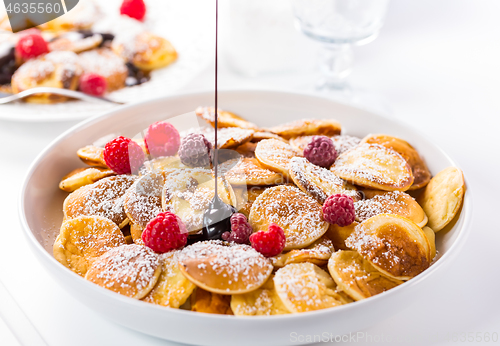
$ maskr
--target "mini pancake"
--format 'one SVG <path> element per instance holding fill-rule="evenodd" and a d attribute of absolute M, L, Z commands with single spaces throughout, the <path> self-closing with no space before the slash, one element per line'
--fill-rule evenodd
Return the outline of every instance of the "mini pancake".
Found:
<path fill-rule="evenodd" d="M 225 165 L 231 165 L 235 162 L 238 162 L 224 174 L 225 178 L 231 185 L 252 185 L 256 186 L 263 185 L 272 185 L 280 183 L 284 180 L 281 174 L 266 168 L 255 158 L 243 158 L 239 160 L 235 159 L 228 161 L 221 165 L 222 170 Z"/>
<path fill-rule="evenodd" d="M 226 128 L 223 128 L 217 131 L 218 137 L 218 145 L 217 145 L 219 149 L 231 149 L 239 147 L 243 144 L 248 142 L 252 139 L 254 131 L 250 129 L 244 129 L 236 127 L 230 127 Z M 215 147 L 215 135 L 213 130 L 205 134 L 206 139 Z"/>
<path fill-rule="evenodd" d="M 99 34 L 95 34 L 91 36 L 87 37 L 83 37 L 83 35 L 75 34 L 77 35 L 71 35 L 74 33 L 71 33 L 67 35 L 62 35 L 57 37 L 49 42 L 48 41 L 49 51 L 70 51 L 76 53 L 80 53 L 94 49 L 98 47 L 103 41 L 103 37 Z"/>
<path fill-rule="evenodd" d="M 179 259 L 179 267 L 182 273 L 192 282 L 197 286 L 213 293 L 224 294 L 240 294 L 252 291 L 263 285 L 267 280 L 271 274 L 273 268 L 269 260 L 250 246 L 241 244 L 229 243 L 217 241 L 210 241 L 198 242 L 192 245 L 185 247 L 181 252 Z"/>
<path fill-rule="evenodd" d="M 178 308 L 186 302 L 196 287 L 196 286 L 186 279 L 184 275 L 179 271 L 178 260 L 179 251 L 176 250 L 159 255 L 160 261 L 162 265 L 162 271 L 157 283 L 149 294 L 143 298 L 143 301 L 173 308 Z"/>
<path fill-rule="evenodd" d="M 328 170 L 310 163 L 306 158 L 299 157 L 295 157 L 290 160 L 289 169 L 290 176 L 295 184 L 303 191 L 315 199 L 321 204 L 330 196 L 334 194 L 344 194 L 350 197 L 355 201 L 361 200 L 361 194 L 351 185 Z"/>
<path fill-rule="evenodd" d="M 95 260 L 85 275 L 86 279 L 102 287 L 126 296 L 137 299 L 141 299 L 147 295 L 153 288 L 159 279 L 162 269 L 159 259 L 159 256 L 147 247 L 132 244 L 113 248 Z"/>
<path fill-rule="evenodd" d="M 64 215 L 65 219 L 69 219 L 77 217 L 81 215 L 93 215 L 106 217 L 114 222 L 121 228 L 128 224 L 128 218 L 123 208 L 124 194 L 136 180 L 136 176 L 126 175 L 121 175 L 117 176 L 113 176 L 102 179 L 93 184 L 87 185 L 71 193 L 65 200 L 63 206 Z"/>
<path fill-rule="evenodd" d="M 162 206 L 164 211 L 170 211 L 177 215 L 184 223 L 190 233 L 195 233 L 199 231 L 203 228 L 203 216 L 215 194 L 215 181 L 210 170 L 197 168 L 193 169 L 182 169 L 165 171 L 165 183 L 162 193 Z M 223 179 L 219 177 L 218 184 L 218 196 L 227 204 L 232 205 L 236 205 L 236 200 L 231 186 Z"/>
<path fill-rule="evenodd" d="M 73 219 L 63 222 L 58 236 L 53 246 L 53 253 L 56 260 L 79 275 L 84 276 L 93 260 L 113 248 L 119 246 L 124 245 L 126 241 L 122 233 L 115 223 L 108 219 L 100 216 L 80 216 Z"/>
<path fill-rule="evenodd" d="M 392 149 L 376 144 L 360 144 L 360 145 L 344 153 L 338 157 L 331 169 L 332 172 L 341 178 L 353 184 L 374 189 L 389 191 L 405 191 L 409 189 L 413 182 L 413 176 L 411 168 L 404 158 Z"/>
<path fill-rule="evenodd" d="M 60 189 L 67 192 L 72 192 L 83 186 L 85 186 L 94 183 L 103 178 L 115 175 L 113 171 L 108 169 L 96 167 L 97 168 L 79 168 L 72 171 L 70 173 L 63 177 L 59 185 Z"/>
<path fill-rule="evenodd" d="M 274 276 L 272 275 L 264 284 L 264 285 L 254 291 L 243 294 L 236 294 L 231 296 L 231 308 L 235 316 L 275 315 L 288 314 L 291 313 L 281 300 L 276 291 L 274 283 Z"/>
<path fill-rule="evenodd" d="M 270 128 L 267 130 L 278 135 L 286 139 L 289 139 L 300 136 L 313 135 L 323 135 L 328 136 L 339 135 L 341 132 L 341 125 L 337 121 L 330 119 L 302 119 Z"/>
<path fill-rule="evenodd" d="M 271 139 L 261 141 L 258 143 L 255 151 L 255 155 L 258 161 L 265 167 L 271 170 L 282 174 L 286 177 L 289 177 L 289 169 L 290 161 L 293 157 L 300 156 L 290 145 L 278 140 Z"/>
<path fill-rule="evenodd" d="M 190 169 L 186 166 L 179 160 L 181 159 L 177 156 L 160 157 L 149 160 L 144 162 L 144 169 L 140 173 L 144 175 L 148 172 L 161 172 L 166 170 L 177 169 Z"/>
<path fill-rule="evenodd" d="M 456 167 L 448 167 L 440 172 L 430 180 L 423 193 L 419 196 L 418 201 L 429 218 L 428 226 L 437 232 L 443 229 L 446 225 L 452 221 L 457 214 L 463 202 L 465 191 L 465 183 L 462 171 Z"/>
<path fill-rule="evenodd" d="M 357 137 L 346 135 L 337 135 L 333 136 L 328 136 L 333 142 L 338 155 L 339 155 L 352 148 L 356 147 L 361 141 L 361 139 Z M 295 149 L 302 154 L 305 148 L 310 142 L 314 138 L 313 134 L 308 136 L 301 136 L 290 139 L 289 144 Z"/>
<path fill-rule="evenodd" d="M 66 13 L 37 27 L 42 30 L 55 32 L 68 31 L 89 30 L 92 26 L 101 16 L 101 11 L 95 2 L 91 1 L 82 1 Z"/>
<path fill-rule="evenodd" d="M 197 312 L 217 314 L 228 315 L 234 315 L 230 305 L 231 297 L 232 296 L 213 293 L 205 290 L 201 288 L 197 287 L 191 296 L 191 310 Z"/>
<path fill-rule="evenodd" d="M 248 218 L 250 213 L 251 207 L 256 198 L 266 190 L 266 187 L 258 186 L 234 186 L 233 188 L 235 195 L 237 203 L 237 208 L 238 212 L 242 213 Z"/>
<path fill-rule="evenodd" d="M 409 219 L 393 214 L 379 214 L 356 226 L 355 231 L 346 241 L 346 245 L 351 249 L 355 250 L 365 259 L 381 272 L 389 277 L 401 280 L 408 280 L 416 276 L 429 267 L 431 259 L 431 250 L 428 239 L 422 229 Z"/>
<path fill-rule="evenodd" d="M 111 50 L 107 48 L 101 48 L 79 54 L 81 65 L 85 73 L 91 73 L 101 75 L 106 79 L 107 85 L 107 92 L 111 92 L 125 87 L 126 78 L 128 77 L 128 70 L 123 59 L 118 56 Z"/>
<path fill-rule="evenodd" d="M 104 148 L 93 146 L 86 146 L 86 147 L 79 149 L 77 152 L 78 157 L 86 164 L 90 166 L 99 167 L 109 169 L 104 159 L 103 152 L 104 154 Z"/>
<path fill-rule="evenodd" d="M 40 87 L 50 87 L 73 90 L 78 88 L 79 79 L 83 71 L 78 61 L 78 57 L 75 53 L 68 51 L 54 51 L 29 60 L 16 70 L 12 78 L 12 89 L 14 93 L 19 93 L 29 89 Z M 24 98 L 25 102 L 34 103 L 51 104 L 68 100 L 68 97 L 64 96 L 47 93 L 40 93 Z"/>
<path fill-rule="evenodd" d="M 144 247 L 144 243 L 142 239 L 142 233 L 144 229 L 144 228 L 132 222 L 130 225 L 130 231 L 133 242 L 134 243 L 138 245 L 143 245 Z"/>
<path fill-rule="evenodd" d="M 138 178 L 130 188 L 126 192 L 124 196 L 124 210 L 127 216 L 132 223 L 143 229 L 146 227 L 147 223 L 156 217 L 162 210 L 162 192 L 165 182 L 164 177 L 162 173 L 149 173 Z"/>
<path fill-rule="evenodd" d="M 131 39 L 128 36 L 127 39 L 117 36 L 112 43 L 112 49 L 116 54 L 124 59 L 133 62 L 131 63 L 141 70 L 146 71 L 150 71 L 168 66 L 176 60 L 178 55 L 172 44 L 166 39 L 148 32 L 141 32 Z"/>
<path fill-rule="evenodd" d="M 328 229 L 324 236 L 328 237 L 333 243 L 335 249 L 340 250 L 349 250 L 345 243 L 346 239 L 355 231 L 355 228 L 359 223 L 355 221 L 352 224 L 344 227 L 341 227 L 335 224 L 330 224 Z"/>
<path fill-rule="evenodd" d="M 226 111 L 219 109 L 218 112 L 218 128 L 235 127 L 246 129 L 259 130 L 258 126 L 250 122 L 231 112 Z M 198 107 L 195 111 L 196 115 L 207 122 L 214 127 L 215 123 L 215 107 Z"/>
<path fill-rule="evenodd" d="M 425 213 L 418 203 L 409 194 L 399 191 L 388 192 L 372 190 L 363 190 L 366 199 L 354 202 L 356 214 L 356 221 L 362 222 L 376 215 L 385 213 L 388 214 L 396 214 L 407 218 L 416 223 L 419 227 L 423 227 L 427 223 L 428 219 Z"/>
<path fill-rule="evenodd" d="M 282 185 L 269 188 L 263 193 L 259 195 L 253 204 L 250 212 L 249 221 L 254 231 L 263 230 L 267 230 L 269 224 L 274 223 L 282 228 L 286 237 L 286 242 L 284 250 L 303 248 L 311 244 L 322 236 L 328 230 L 328 223 L 322 219 L 322 206 L 312 198 L 293 186 Z"/>
<path fill-rule="evenodd" d="M 252 142 L 247 142 L 239 146 L 235 149 L 237 153 L 239 153 L 242 157 L 249 158 L 255 158 L 255 151 L 257 144 Z"/>
<path fill-rule="evenodd" d="M 292 263 L 278 270 L 275 275 L 274 280 L 275 288 L 285 307 L 293 313 L 297 313 L 323 309 L 342 305 L 346 303 L 337 290 L 337 286 L 329 274 L 317 266 L 311 263 Z"/>
<path fill-rule="evenodd" d="M 288 252 L 269 258 L 275 268 L 280 268 L 292 263 L 298 263 L 307 262 L 322 266 L 326 265 L 333 252 L 335 251 L 333 243 L 331 240 L 324 236 L 307 247 L 302 249 L 294 249 Z"/>
<path fill-rule="evenodd" d="M 415 190 L 427 185 L 431 178 L 431 174 L 424 161 L 416 150 L 407 142 L 396 137 L 379 134 L 376 135 L 369 135 L 362 140 L 363 143 L 375 144 L 379 144 L 392 149 L 397 152 L 407 161 L 411 168 L 415 180 L 409 190 Z"/>
<path fill-rule="evenodd" d="M 334 252 L 328 263 L 328 269 L 332 277 L 336 283 L 344 292 L 357 301 L 373 296 L 391 289 L 403 283 L 403 281 L 390 278 L 381 273 L 359 254 L 355 251 L 341 251 Z"/>
<path fill-rule="evenodd" d="M 287 142 L 289 141 L 271 132 L 265 131 L 256 131 L 253 136 L 252 140 L 251 141 L 255 143 L 262 141 L 260 140 L 271 139 L 275 139 L 281 141 L 285 143 L 289 143 Z"/>
<path fill-rule="evenodd" d="M 422 229 L 425 234 L 426 235 L 429 242 L 430 247 L 431 251 L 431 256 L 430 254 L 431 260 L 434 260 L 437 254 L 435 240 L 435 232 L 429 227 L 426 226 L 422 228 Z"/>

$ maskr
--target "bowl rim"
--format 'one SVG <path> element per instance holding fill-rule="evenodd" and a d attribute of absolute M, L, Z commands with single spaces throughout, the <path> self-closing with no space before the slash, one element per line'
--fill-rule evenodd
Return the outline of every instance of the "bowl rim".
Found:
<path fill-rule="evenodd" d="M 95 293 L 124 304 L 134 307 L 145 309 L 156 309 L 166 314 L 173 313 L 201 319 L 218 319 L 222 322 L 240 320 L 245 322 L 262 320 L 273 321 L 292 319 L 311 318 L 315 316 L 329 315 L 333 313 L 340 313 L 347 309 L 356 309 L 368 304 L 373 304 L 378 301 L 388 299 L 407 287 L 419 285 L 425 279 L 450 263 L 450 259 L 458 254 L 470 233 L 470 226 L 473 212 L 472 201 L 472 196 L 468 179 L 464 178 L 466 185 L 466 192 L 461 208 L 461 217 L 463 214 L 463 222 L 456 239 L 444 255 L 437 260 L 427 269 L 415 277 L 392 289 L 372 297 L 337 307 L 293 314 L 266 316 L 238 316 L 211 314 L 205 314 L 179 309 L 170 308 L 127 297 L 111 291 L 89 282 L 82 277 L 63 266 L 52 256 L 46 251 L 35 237 L 27 221 L 25 211 L 25 196 L 30 180 L 38 166 L 49 152 L 62 140 L 72 135 L 75 131 L 129 109 L 138 108 L 146 104 L 174 100 L 178 98 L 201 96 L 213 93 L 213 91 L 195 91 L 174 94 L 140 102 L 124 105 L 96 115 L 78 123 L 65 131 L 50 142 L 36 157 L 30 165 L 24 177 L 22 186 L 18 200 L 18 212 L 22 230 L 33 251 L 40 255 L 53 267 L 63 271 L 65 275 L 70 275 Z M 382 119 L 396 124 L 415 133 L 418 137 L 422 138 L 449 160 L 453 166 L 458 167 L 457 163 L 444 150 L 425 134 L 398 119 L 392 118 L 352 104 L 340 102 L 311 92 L 299 92 L 281 91 L 273 89 L 253 88 L 221 89 L 220 94 L 243 93 L 262 93 L 286 96 L 308 97 L 326 100 L 355 109 L 369 112 L 370 116 Z"/>

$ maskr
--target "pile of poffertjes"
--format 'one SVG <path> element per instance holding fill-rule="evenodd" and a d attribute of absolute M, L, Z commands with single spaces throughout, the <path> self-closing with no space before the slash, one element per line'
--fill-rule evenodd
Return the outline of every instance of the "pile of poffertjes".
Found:
<path fill-rule="evenodd" d="M 108 93 L 127 87 L 133 86 L 147 82 L 152 71 L 168 66 L 177 59 L 178 54 L 170 41 L 147 30 L 143 23 L 123 15 L 116 18 L 113 25 L 107 24 L 102 33 L 99 21 L 105 21 L 106 17 L 95 1 L 86 0 L 67 14 L 39 26 L 42 36 L 48 43 L 49 53 L 24 61 L 14 54 L 16 44 L 26 31 L 13 34 L 6 34 L 0 37 L 0 45 L 3 49 L 0 55 L 0 92 L 11 93 L 18 93 L 37 87 L 48 87 L 77 90 L 79 86 L 79 79 L 84 74 L 98 74 L 105 78 Z M 52 104 L 70 100 L 69 97 L 47 93 L 42 93 L 23 98 L 28 103 Z M 9 21 L 6 13 L 0 13 L 0 30 L 10 31 Z"/>
<path fill-rule="evenodd" d="M 436 258 L 435 233 L 444 229 L 459 213 L 466 190 L 462 172 L 456 167 L 446 168 L 433 177 L 418 152 L 406 141 L 389 135 L 371 134 L 362 139 L 341 134 L 341 124 L 332 120 L 306 119 L 264 129 L 230 112 L 219 110 L 218 129 L 218 148 L 237 151 L 240 156 L 224 162 L 218 186 L 219 197 L 247 216 L 254 232 L 266 229 L 271 222 L 280 225 L 287 237 L 282 254 L 267 258 L 248 245 L 215 240 L 196 242 L 179 250 L 157 254 L 143 244 L 141 234 L 147 223 L 162 211 L 171 211 L 182 219 L 190 234 L 201 233 L 202 217 L 216 191 L 212 170 L 185 167 L 176 156 L 147 160 L 137 175 L 117 175 L 106 166 L 102 156 L 103 148 L 95 146 L 82 147 L 77 154 L 88 167 L 76 169 L 61 180 L 59 188 L 70 193 L 64 203 L 64 220 L 53 248 L 55 258 L 65 266 L 93 283 L 123 295 L 155 304 L 201 312 L 241 316 L 297 313 L 339 306 L 380 294 L 411 279 L 427 269 Z M 344 193 L 354 200 L 356 221 L 344 228 L 323 221 L 322 205 L 329 195 Z M 303 150 L 314 135 L 329 136 L 334 142 L 339 156 L 329 170 L 316 166 L 303 157 Z M 200 118 L 214 126 L 214 108 L 200 107 L 195 111 Z M 213 130 L 193 129 L 205 133 L 213 144 Z M 145 151 L 144 142 L 137 140 Z"/>

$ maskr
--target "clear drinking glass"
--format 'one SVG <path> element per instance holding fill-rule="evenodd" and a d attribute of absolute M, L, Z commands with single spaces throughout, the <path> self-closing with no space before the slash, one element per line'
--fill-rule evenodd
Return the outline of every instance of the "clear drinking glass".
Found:
<path fill-rule="evenodd" d="M 323 44 L 320 54 L 320 67 L 323 77 L 318 85 L 318 89 L 329 91 L 343 90 L 347 88 L 346 78 L 351 71 L 352 57 L 352 44 L 360 45 L 368 43 L 376 38 L 384 22 L 389 0 L 291 0 L 297 28 L 308 37 Z"/>

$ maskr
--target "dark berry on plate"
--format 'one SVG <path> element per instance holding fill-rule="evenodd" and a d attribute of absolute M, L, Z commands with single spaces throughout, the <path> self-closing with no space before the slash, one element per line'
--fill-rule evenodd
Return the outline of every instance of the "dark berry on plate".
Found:
<path fill-rule="evenodd" d="M 341 227 L 347 226 L 351 224 L 355 221 L 355 210 L 354 203 L 352 198 L 344 194 L 335 194 L 330 196 L 326 199 L 322 208 L 323 212 L 323 216 L 324 220 L 331 224 L 336 224 Z"/>
<path fill-rule="evenodd" d="M 138 20 L 141 21 L 144 19 L 146 12 L 146 6 L 143 0 L 124 0 L 120 8 L 120 12 L 122 15 L 126 15 L 130 17 Z"/>
<path fill-rule="evenodd" d="M 241 244 L 247 244 L 249 241 L 249 237 L 253 232 L 253 230 L 247 219 L 245 215 L 241 213 L 236 213 L 231 216 L 230 220 L 231 226 L 231 232 L 226 232 L 222 234 L 222 239 L 228 241 L 232 241 Z"/>
<path fill-rule="evenodd" d="M 47 43 L 41 35 L 37 34 L 28 34 L 22 36 L 17 43 L 15 49 L 18 57 L 23 60 L 28 60 L 49 52 L 49 48 Z"/>
<path fill-rule="evenodd" d="M 249 239 L 252 247 L 263 255 L 267 257 L 271 257 L 280 254 L 283 250 L 285 246 L 286 241 L 286 237 L 282 228 L 272 222 L 268 227 L 268 231 L 261 230 L 257 232 L 250 235 Z"/>
<path fill-rule="evenodd" d="M 128 138 L 121 136 L 119 136 L 106 144 L 103 155 L 105 161 L 109 168 L 118 174 L 130 174 L 134 172 L 137 172 L 142 165 L 145 159 L 145 155 L 141 147 L 135 142 Z"/>
<path fill-rule="evenodd" d="M 171 124 L 167 122 L 163 121 L 164 122 L 156 122 L 150 125 L 145 135 L 145 143 L 148 150 L 150 154 L 154 157 L 168 156 L 172 156 L 176 154 L 179 149 L 180 143 L 180 137 L 179 133 L 175 127 Z"/>
<path fill-rule="evenodd" d="M 192 133 L 184 137 L 179 148 L 179 152 L 178 152 L 181 162 L 185 165 L 189 167 L 209 167 L 211 162 L 211 154 L 212 146 L 210 142 L 201 134 Z"/>
<path fill-rule="evenodd" d="M 309 142 L 304 150 L 304 156 L 307 160 L 316 165 L 321 167 L 328 168 L 334 163 L 337 157 L 337 152 L 334 145 L 333 141 L 329 137 L 323 136 L 314 136 L 312 140 Z"/>
<path fill-rule="evenodd" d="M 188 236 L 188 232 L 182 220 L 176 215 L 170 212 L 162 212 L 149 222 L 143 232 L 141 237 L 145 245 L 157 253 L 164 253 L 173 250 L 180 249 L 186 245 Z"/>
<path fill-rule="evenodd" d="M 80 77 L 79 84 L 79 89 L 83 92 L 90 95 L 99 97 L 105 95 L 107 88 L 107 81 L 103 76 L 96 74 L 90 73 L 86 73 L 88 74 L 84 74 Z"/>

